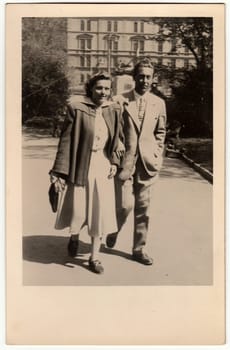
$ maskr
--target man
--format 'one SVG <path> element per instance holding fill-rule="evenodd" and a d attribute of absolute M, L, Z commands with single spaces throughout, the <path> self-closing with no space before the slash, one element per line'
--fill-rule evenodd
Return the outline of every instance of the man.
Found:
<path fill-rule="evenodd" d="M 134 206 L 134 231 L 132 253 L 133 260 L 146 265 L 153 265 L 153 259 L 144 252 L 147 236 L 149 224 L 150 208 L 150 202 L 152 195 L 152 190 L 162 164 L 162 156 L 166 131 L 166 110 L 164 101 L 159 97 L 150 92 L 153 79 L 154 69 L 151 63 L 148 59 L 144 59 L 137 64 L 134 68 L 133 76 L 135 83 L 135 88 L 129 92 L 125 93 L 121 96 L 116 96 L 113 98 L 123 106 L 123 129 L 125 137 L 125 145 L 126 151 L 122 163 L 122 169 L 116 182 L 117 206 L 118 232 L 107 235 L 106 243 L 109 248 L 114 248 L 118 234 L 128 215 Z M 134 203 L 132 201 L 134 195 Z"/>

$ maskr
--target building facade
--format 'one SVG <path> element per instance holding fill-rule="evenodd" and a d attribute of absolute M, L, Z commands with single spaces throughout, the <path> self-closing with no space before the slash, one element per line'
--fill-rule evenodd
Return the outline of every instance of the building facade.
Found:
<path fill-rule="evenodd" d="M 76 93 L 83 91 L 85 83 L 91 75 L 100 70 L 105 70 L 113 74 L 122 67 L 132 70 L 133 66 L 137 60 L 143 57 L 147 57 L 151 58 L 152 62 L 159 65 L 175 67 L 175 68 L 195 66 L 195 60 L 187 48 L 182 46 L 178 49 L 174 50 L 175 42 L 175 37 L 170 41 L 158 41 L 153 39 L 154 34 L 158 34 L 159 26 L 145 19 L 127 18 L 123 17 L 99 18 L 94 17 L 92 18 L 68 18 L 67 23 L 67 40 L 68 66 L 70 81 L 70 88 Z"/>

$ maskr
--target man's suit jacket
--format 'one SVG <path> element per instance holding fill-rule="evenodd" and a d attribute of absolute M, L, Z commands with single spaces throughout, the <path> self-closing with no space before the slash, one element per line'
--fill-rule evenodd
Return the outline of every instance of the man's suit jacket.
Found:
<path fill-rule="evenodd" d="M 126 151 L 122 163 L 122 170 L 119 176 L 120 179 L 127 180 L 133 173 L 135 169 L 135 165 L 138 155 L 140 157 L 146 172 L 149 177 L 155 176 L 160 169 L 162 164 L 162 155 L 164 147 L 164 143 L 166 132 L 166 109 L 164 100 L 149 92 L 146 103 L 144 119 L 141 128 L 138 116 L 138 110 L 133 89 L 131 91 L 119 96 L 115 96 L 113 99 L 123 106 L 123 128 L 125 139 L 125 145 Z"/>

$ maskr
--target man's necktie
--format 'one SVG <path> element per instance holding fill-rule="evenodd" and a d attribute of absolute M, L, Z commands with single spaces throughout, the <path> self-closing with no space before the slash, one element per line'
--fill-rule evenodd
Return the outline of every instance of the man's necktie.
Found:
<path fill-rule="evenodd" d="M 138 114 L 138 118 L 140 122 L 140 124 L 141 126 L 144 118 L 145 110 L 145 102 L 143 98 L 141 97 L 140 96 L 139 101 Z"/>

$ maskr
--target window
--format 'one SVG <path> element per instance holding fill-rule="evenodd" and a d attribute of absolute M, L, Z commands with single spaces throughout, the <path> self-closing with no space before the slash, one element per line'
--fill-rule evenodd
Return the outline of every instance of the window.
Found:
<path fill-rule="evenodd" d="M 84 83 L 84 74 L 81 74 L 80 77 L 80 82 L 83 83 Z"/>
<path fill-rule="evenodd" d="M 87 39 L 87 49 L 91 49 L 91 39 Z"/>
<path fill-rule="evenodd" d="M 162 63 L 162 58 L 158 58 L 158 65 L 160 65 L 161 67 Z"/>
<path fill-rule="evenodd" d="M 180 58 L 175 59 L 176 61 L 176 68 L 184 68 L 185 64 L 185 63 L 184 59 Z"/>
<path fill-rule="evenodd" d="M 187 46 L 185 46 L 184 48 L 184 52 L 187 56 L 189 54 L 189 50 Z"/>
<path fill-rule="evenodd" d="M 85 63 L 84 57 L 82 56 L 80 56 L 80 66 L 83 67 L 84 67 Z"/>
<path fill-rule="evenodd" d="M 112 40 L 109 40 L 108 43 L 108 47 L 111 51 L 112 49 Z"/>
<path fill-rule="evenodd" d="M 190 60 L 186 59 L 184 61 L 184 67 L 185 69 L 189 69 L 189 61 Z"/>
<path fill-rule="evenodd" d="M 86 49 L 90 50 L 91 48 L 91 38 L 87 39 L 80 39 L 79 41 L 80 45 L 79 45 L 81 50 L 85 50 Z"/>
<path fill-rule="evenodd" d="M 140 51 L 144 51 L 144 41 L 140 41 L 140 45 L 139 48 L 140 46 Z"/>
<path fill-rule="evenodd" d="M 88 56 L 80 56 L 80 66 L 83 67 L 87 67 L 85 66 L 90 67 L 91 65 L 91 58 L 88 54 Z"/>
<path fill-rule="evenodd" d="M 80 27 L 81 31 L 84 31 L 85 29 L 85 27 L 84 20 L 81 20 Z"/>
<path fill-rule="evenodd" d="M 118 22 L 116 20 L 114 23 L 114 32 L 117 32 L 118 30 Z"/>
<path fill-rule="evenodd" d="M 91 65 L 91 57 L 90 56 L 86 56 L 86 59 L 87 67 L 90 67 Z"/>
<path fill-rule="evenodd" d="M 144 22 L 141 22 L 141 31 L 143 34 L 144 30 Z"/>
<path fill-rule="evenodd" d="M 118 41 L 114 41 L 114 50 L 117 51 L 118 49 Z"/>
<path fill-rule="evenodd" d="M 85 40 L 84 39 L 80 39 L 80 49 L 83 50 L 85 49 Z"/>
<path fill-rule="evenodd" d="M 163 65 L 170 67 L 171 65 L 171 60 L 166 58 L 166 59 L 163 60 Z"/>
<path fill-rule="evenodd" d="M 175 58 L 172 58 L 171 61 L 171 67 L 174 68 L 176 67 L 176 62 Z"/>
<path fill-rule="evenodd" d="M 87 31 L 91 31 L 91 21 L 89 20 L 87 20 Z"/>
<path fill-rule="evenodd" d="M 138 23 L 136 22 L 134 22 L 134 32 L 137 32 L 138 30 Z"/>
<path fill-rule="evenodd" d="M 114 68 L 118 65 L 118 61 L 116 56 L 114 57 L 112 57 L 112 67 L 114 67 Z"/>
<path fill-rule="evenodd" d="M 111 32 L 112 28 L 112 24 L 111 21 L 108 21 L 107 24 L 107 31 Z"/>
<path fill-rule="evenodd" d="M 108 40 L 108 47 L 110 50 L 114 50 L 117 51 L 118 49 L 118 42 L 113 40 Z"/>
<path fill-rule="evenodd" d="M 138 43 L 139 42 L 135 41 L 133 43 L 133 50 L 136 51 L 138 50 Z"/>
<path fill-rule="evenodd" d="M 172 45 L 171 50 L 172 52 L 176 52 L 176 40 L 174 37 L 172 40 Z"/>
<path fill-rule="evenodd" d="M 133 51 L 137 52 L 140 51 L 144 51 L 144 40 L 133 40 Z"/>
<path fill-rule="evenodd" d="M 159 41 L 158 44 L 158 52 L 162 52 L 163 50 L 163 41 Z"/>
<path fill-rule="evenodd" d="M 118 64 L 116 55 L 114 58 L 113 56 L 113 65 L 115 68 Z"/>

